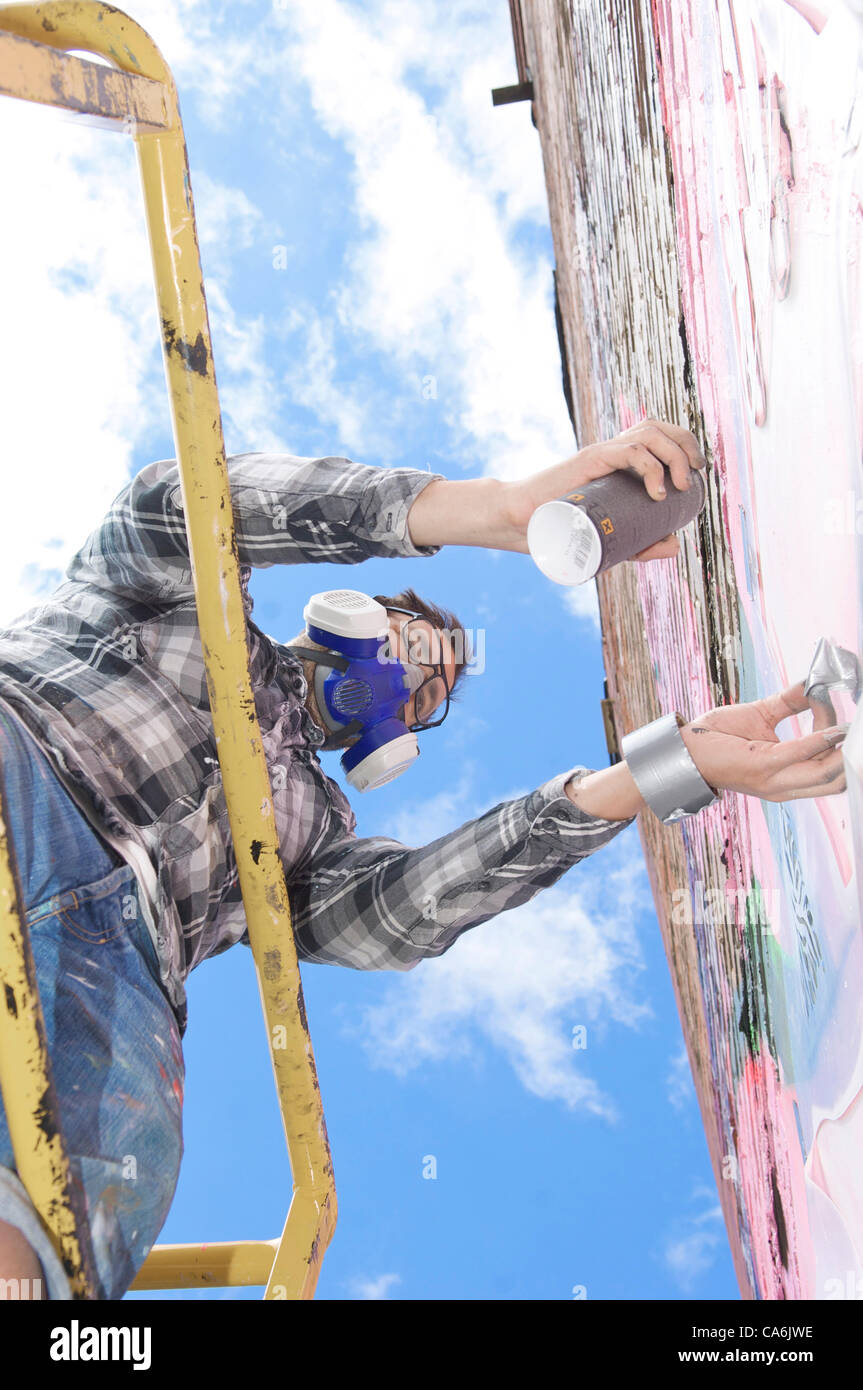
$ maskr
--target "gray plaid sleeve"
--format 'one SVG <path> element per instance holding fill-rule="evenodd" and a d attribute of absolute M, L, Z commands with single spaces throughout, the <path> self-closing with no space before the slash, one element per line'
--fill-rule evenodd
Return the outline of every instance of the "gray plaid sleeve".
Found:
<path fill-rule="evenodd" d="M 410 557 L 434 555 L 440 547 L 414 547 L 406 523 L 412 502 L 429 483 L 444 476 L 407 468 L 379 468 L 336 457 L 311 459 L 279 454 L 250 453 L 232 456 L 227 461 L 239 561 L 253 567 L 316 562 L 355 564 L 372 557 Z M 67 578 L 96 585 L 131 599 L 167 604 L 194 597 L 178 466 L 174 460 L 163 460 L 145 466 L 119 493 L 106 517 L 73 558 L 67 569 Z"/>
<path fill-rule="evenodd" d="M 290 885 L 293 924 L 300 958 L 362 969 L 412 969 L 423 957 L 443 954 L 466 931 L 507 910 L 529 901 L 542 889 L 556 883 L 566 870 L 610 841 L 635 818 L 612 821 L 593 816 L 573 804 L 563 791 L 567 779 L 592 771 L 580 766 L 553 778 L 526 796 L 498 804 L 480 817 L 421 848 L 411 848 L 383 837 L 359 838 L 344 834 L 325 847 Z"/>

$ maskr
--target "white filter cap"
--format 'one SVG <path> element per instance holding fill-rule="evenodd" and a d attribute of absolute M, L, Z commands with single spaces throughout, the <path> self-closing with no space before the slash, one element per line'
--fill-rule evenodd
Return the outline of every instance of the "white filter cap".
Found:
<path fill-rule="evenodd" d="M 583 510 L 570 502 L 559 500 L 540 505 L 529 519 L 527 530 L 527 540 L 529 552 L 540 570 L 557 584 L 572 585 L 586 582 L 596 574 L 602 559 L 602 543 L 597 529 Z"/>
<path fill-rule="evenodd" d="M 376 749 L 346 774 L 347 780 L 354 789 L 362 792 L 379 787 L 404 772 L 420 754 L 416 735 L 409 732 L 390 741 Z"/>
<path fill-rule="evenodd" d="M 312 625 L 339 636 L 362 640 L 388 636 L 388 616 L 385 607 L 363 592 L 346 589 L 336 589 L 319 593 L 310 597 L 303 611 L 303 615 L 307 625 Z"/>

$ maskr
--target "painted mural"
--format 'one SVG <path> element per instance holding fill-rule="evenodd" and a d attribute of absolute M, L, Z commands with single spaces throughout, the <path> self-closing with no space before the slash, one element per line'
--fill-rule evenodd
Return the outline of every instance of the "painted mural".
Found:
<path fill-rule="evenodd" d="M 732 795 L 676 829 L 642 817 L 640 829 L 742 1295 L 767 1299 L 863 1299 L 863 713 L 860 709 L 863 602 L 863 0 L 522 0 L 525 76 L 534 82 L 534 117 L 542 144 L 555 246 L 561 344 L 578 445 L 615 433 L 649 415 L 676 420 L 696 431 L 710 460 L 709 505 L 685 535 L 680 559 L 612 570 L 599 581 L 606 663 L 618 736 L 673 708 L 692 716 L 716 704 L 760 698 L 808 677 L 813 696 L 852 726 L 846 746 L 847 795 L 774 804 Z M 809 713 L 779 725 L 782 736 L 810 732 Z"/>

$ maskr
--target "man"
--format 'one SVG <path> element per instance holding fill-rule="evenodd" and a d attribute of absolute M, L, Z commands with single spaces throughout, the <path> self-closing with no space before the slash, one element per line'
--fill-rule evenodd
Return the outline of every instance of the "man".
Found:
<path fill-rule="evenodd" d="M 124 489 L 67 569 L 68 581 L 0 634 L 0 751 L 6 806 L 45 1014 L 63 1128 L 75 1174 L 87 1191 L 88 1227 L 103 1297 L 122 1297 L 155 1240 L 173 1198 L 180 1160 L 186 977 L 196 964 L 247 937 L 211 722 L 177 467 L 171 460 L 146 466 Z M 527 900 L 615 836 L 647 805 L 670 821 L 711 801 L 722 787 L 775 801 L 843 792 L 842 731 L 827 731 L 828 713 L 815 707 L 816 733 L 780 744 L 773 727 L 808 706 L 800 685 L 753 704 L 713 710 L 653 741 L 632 743 L 632 757 L 598 772 L 579 765 L 422 848 L 411 849 L 385 837 L 358 838 L 348 798 L 320 766 L 318 751 L 337 743 L 357 757 L 368 727 L 334 704 L 315 668 L 339 669 L 338 640 L 314 624 L 288 647 L 277 644 L 252 623 L 248 582 L 252 567 L 333 561 L 352 565 L 372 556 L 433 556 L 444 544 L 526 551 L 526 524 L 536 506 L 618 468 L 635 469 L 654 498 L 667 482 L 681 489 L 704 463 L 692 434 L 672 424 L 648 421 L 520 482 L 455 480 L 407 469 L 377 469 L 343 460 L 246 454 L 228 460 L 252 683 L 271 784 L 299 958 L 366 969 L 408 969 L 449 949 L 462 933 Z M 395 665 L 387 736 L 420 735 L 447 703 L 459 676 L 458 620 L 410 593 L 383 597 L 389 639 L 373 666 Z M 67 1282 L 17 1176 L 6 1126 L 0 1123 L 0 1278 L 44 1278 L 50 1298 L 68 1297 Z M 677 539 L 669 537 L 637 557 L 646 561 L 677 553 Z M 369 757 L 380 773 L 379 745 L 371 738 Z"/>

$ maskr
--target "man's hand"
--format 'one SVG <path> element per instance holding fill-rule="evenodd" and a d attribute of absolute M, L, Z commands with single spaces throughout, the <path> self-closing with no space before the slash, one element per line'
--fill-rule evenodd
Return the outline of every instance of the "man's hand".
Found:
<path fill-rule="evenodd" d="M 589 445 L 565 461 L 520 480 L 506 483 L 487 478 L 461 481 L 435 480 L 419 494 L 409 513 L 409 533 L 416 546 L 458 544 L 528 553 L 526 536 L 528 521 L 538 506 L 577 490 L 581 485 L 623 468 L 641 475 L 650 498 L 659 499 L 669 484 L 681 490 L 688 487 L 692 470 L 705 468 L 705 459 L 692 432 L 667 422 L 646 420 L 605 443 Z M 640 560 L 674 557 L 680 550 L 676 537 L 668 536 L 633 557 Z"/>
<path fill-rule="evenodd" d="M 728 789 L 775 801 L 840 794 L 847 788 L 840 742 L 844 738 L 845 726 L 830 725 L 836 711 L 805 697 L 801 683 L 759 701 L 715 708 L 681 728 L 681 735 L 704 780 L 716 790 Z M 569 799 L 592 815 L 612 820 L 630 818 L 647 809 L 625 761 L 569 781 L 564 788 Z M 813 733 L 799 738 L 780 742 L 774 731 L 778 722 L 809 709 L 813 710 Z M 838 737 L 832 745 L 826 737 L 833 733 Z"/>
<path fill-rule="evenodd" d="M 750 703 L 717 707 L 681 728 L 682 737 L 702 777 L 711 787 L 745 793 L 772 802 L 839 794 L 847 790 L 841 746 L 846 730 L 845 726 L 830 726 L 831 708 L 808 699 L 803 693 L 803 681 L 781 692 Z M 814 712 L 813 733 L 781 742 L 774 730 L 778 723 L 809 708 Z"/>
<path fill-rule="evenodd" d="M 509 490 L 506 501 L 513 526 L 523 535 L 524 543 L 518 548 L 526 552 L 526 528 L 532 514 L 542 503 L 562 497 L 589 482 L 620 470 L 633 471 L 643 478 L 646 491 L 653 500 L 662 499 L 670 485 L 682 491 L 690 486 L 692 469 L 703 469 L 707 464 L 693 434 L 686 429 L 664 421 L 646 420 L 606 442 L 588 446 L 562 463 L 518 482 L 505 485 Z M 679 553 L 679 544 L 675 536 L 669 536 L 633 557 L 642 560 L 671 557 Z"/>

